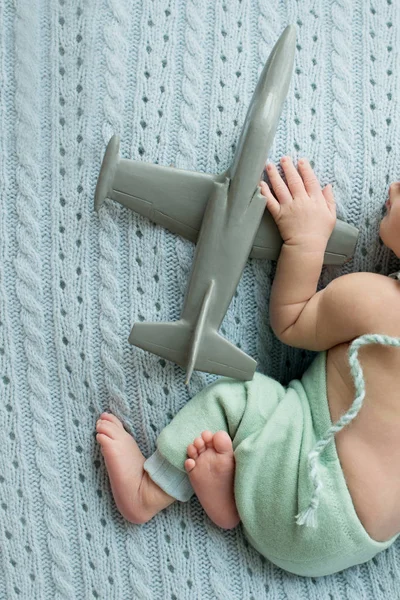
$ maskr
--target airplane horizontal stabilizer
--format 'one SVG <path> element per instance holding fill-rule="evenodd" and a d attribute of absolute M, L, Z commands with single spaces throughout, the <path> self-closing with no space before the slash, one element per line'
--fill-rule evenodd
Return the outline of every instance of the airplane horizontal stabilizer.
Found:
<path fill-rule="evenodd" d="M 180 365 L 186 369 L 189 365 L 194 331 L 188 322 L 181 321 L 167 323 L 138 323 L 134 325 L 129 338 L 130 343 Z M 256 361 L 250 357 L 215 331 L 207 331 L 201 338 L 194 369 L 242 380 L 251 380 L 254 374 L 256 366 Z"/>
<path fill-rule="evenodd" d="M 257 365 L 256 361 L 236 346 L 220 335 L 215 330 L 202 339 L 202 346 L 194 369 L 245 381 L 252 379 Z"/>
<path fill-rule="evenodd" d="M 192 332 L 187 322 L 180 321 L 174 322 L 148 323 L 136 323 L 133 327 L 129 337 L 129 343 L 151 352 L 176 363 L 185 368 L 187 363 L 189 351 L 189 346 Z"/>

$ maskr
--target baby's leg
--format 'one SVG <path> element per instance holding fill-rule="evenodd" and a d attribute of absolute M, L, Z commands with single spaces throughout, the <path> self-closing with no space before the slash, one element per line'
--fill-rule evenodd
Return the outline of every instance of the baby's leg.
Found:
<path fill-rule="evenodd" d="M 243 481 L 243 472 L 249 455 L 248 440 L 260 431 L 284 394 L 284 388 L 274 381 L 255 373 L 253 381 L 245 382 L 222 379 L 204 389 L 186 404 L 163 430 L 157 440 L 157 450 L 146 462 L 144 467 L 152 478 L 164 491 L 182 501 L 187 501 L 195 492 L 210 518 L 220 527 L 229 528 L 236 526 L 239 521 L 239 516 L 236 506 L 236 494 L 241 492 L 241 483 L 238 488 L 237 474 Z"/>
<path fill-rule="evenodd" d="M 135 440 L 125 429 L 117 417 L 108 413 L 103 413 L 96 424 L 97 440 L 100 444 L 105 461 L 115 502 L 122 515 L 130 522 L 141 524 L 149 520 L 161 510 L 173 503 L 175 499 L 160 488 L 150 477 L 143 467 L 145 460 Z M 236 508 L 233 489 L 234 477 L 234 458 L 231 438 L 226 432 L 221 431 L 214 435 L 207 430 L 188 447 L 188 460 L 184 463 L 194 490 L 207 514 L 218 526 L 228 529 L 235 527 L 240 521 Z"/>
<path fill-rule="evenodd" d="M 108 413 L 103 413 L 96 424 L 97 440 L 100 444 L 110 479 L 111 487 L 116 504 L 120 512 L 128 521 L 138 524 L 144 523 L 153 517 L 158 512 L 174 502 L 174 499 L 155 484 L 143 468 L 145 460 L 135 440 L 125 429 L 117 417 Z"/>
<path fill-rule="evenodd" d="M 235 465 L 233 451 L 247 439 L 262 428 L 284 393 L 284 388 L 274 381 L 256 374 L 251 382 L 241 382 L 223 379 L 204 389 L 185 405 L 161 433 L 157 441 L 157 450 L 149 459 L 145 460 L 133 438 L 124 430 L 122 424 L 112 415 L 103 414 L 97 425 L 98 440 L 102 447 L 116 503 L 122 514 L 128 519 L 137 523 L 143 523 L 175 500 L 187 501 L 195 491 L 211 519 L 220 526 L 230 528 L 235 526 L 239 519 L 236 509 L 233 488 Z M 206 430 L 211 430 L 212 441 L 207 433 L 201 442 L 197 437 Z M 236 465 L 238 472 L 243 471 L 243 461 Z"/>

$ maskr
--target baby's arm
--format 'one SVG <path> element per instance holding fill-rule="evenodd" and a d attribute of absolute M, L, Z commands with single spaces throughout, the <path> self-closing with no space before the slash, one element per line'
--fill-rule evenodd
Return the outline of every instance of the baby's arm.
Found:
<path fill-rule="evenodd" d="M 275 166 L 268 165 L 267 172 L 276 197 L 272 195 L 266 183 L 262 183 L 262 191 L 267 199 L 267 207 L 277 224 L 284 242 L 281 250 L 271 294 L 270 305 L 271 326 L 278 338 L 288 345 L 314 350 L 324 350 L 367 333 L 384 333 L 396 336 L 393 326 L 399 319 L 394 316 L 399 302 L 399 292 L 396 282 L 385 277 L 369 273 L 358 273 L 342 276 L 333 281 L 323 290 L 317 292 L 317 285 L 323 263 L 325 249 L 336 222 L 335 203 L 330 185 L 322 191 L 308 160 L 299 160 L 298 173 L 289 157 L 285 157 L 282 162 L 287 184 L 281 178 Z"/>

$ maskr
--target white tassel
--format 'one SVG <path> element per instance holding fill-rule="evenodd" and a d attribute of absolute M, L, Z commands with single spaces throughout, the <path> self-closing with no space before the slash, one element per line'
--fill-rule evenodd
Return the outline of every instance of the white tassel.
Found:
<path fill-rule="evenodd" d="M 317 528 L 318 526 L 316 513 L 317 509 L 317 506 L 310 506 L 304 510 L 296 516 L 296 524 L 302 526 Z"/>

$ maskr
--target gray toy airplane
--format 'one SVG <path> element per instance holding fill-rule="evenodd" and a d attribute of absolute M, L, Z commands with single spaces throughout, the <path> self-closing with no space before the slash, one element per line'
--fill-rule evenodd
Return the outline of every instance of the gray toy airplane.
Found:
<path fill-rule="evenodd" d="M 129 338 L 130 343 L 174 362 L 187 369 L 187 384 L 194 369 L 242 380 L 252 380 L 257 362 L 220 335 L 218 331 L 237 286 L 248 257 L 278 259 L 282 240 L 273 219 L 265 209 L 265 200 L 258 186 L 274 136 L 289 86 L 293 68 L 295 48 L 295 27 L 288 26 L 275 45 L 261 74 L 251 101 L 233 161 L 226 172 L 216 175 L 183 170 L 119 158 L 119 140 L 117 136 L 112 137 L 106 149 L 95 193 L 95 209 L 99 210 L 106 198 L 110 198 L 197 244 L 191 275 L 180 319 L 176 322 L 158 323 L 135 323 Z M 338 220 L 327 246 L 324 263 L 341 264 L 352 255 L 358 235 L 357 229 Z"/>

